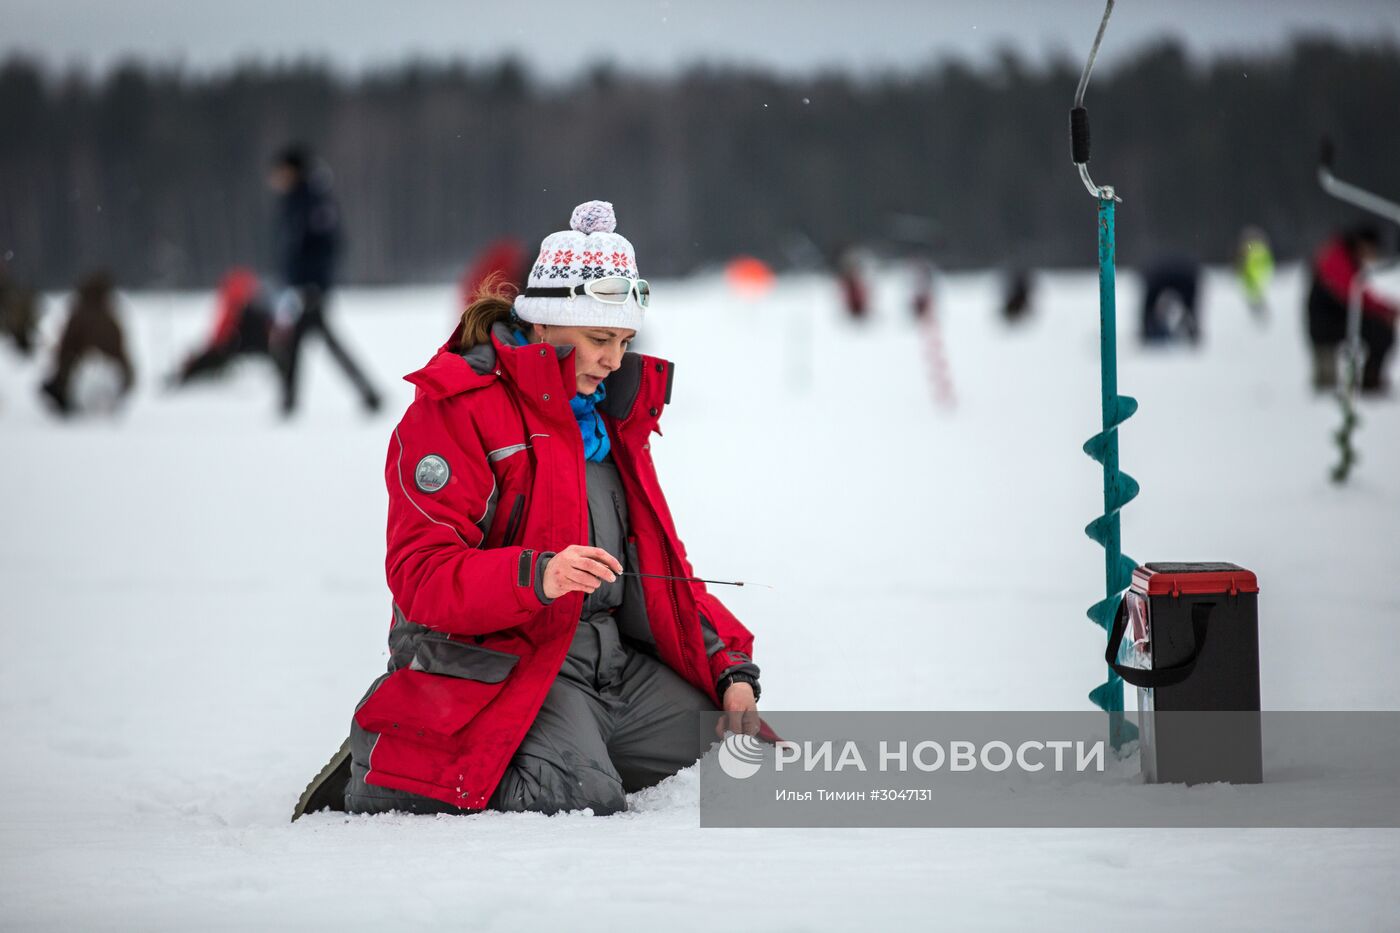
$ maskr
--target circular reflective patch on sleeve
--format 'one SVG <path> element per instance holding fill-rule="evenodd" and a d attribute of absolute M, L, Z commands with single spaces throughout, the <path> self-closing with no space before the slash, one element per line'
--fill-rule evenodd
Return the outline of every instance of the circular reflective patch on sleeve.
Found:
<path fill-rule="evenodd" d="M 426 493 L 433 493 L 439 491 L 448 483 L 450 476 L 450 469 L 445 459 L 437 454 L 430 454 L 425 456 L 419 461 L 415 470 L 415 483 L 420 490 Z"/>

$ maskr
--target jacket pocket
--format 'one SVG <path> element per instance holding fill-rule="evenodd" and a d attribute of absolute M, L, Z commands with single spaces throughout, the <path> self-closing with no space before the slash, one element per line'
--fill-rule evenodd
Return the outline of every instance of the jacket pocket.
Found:
<path fill-rule="evenodd" d="M 423 636 L 418 639 L 410 665 L 390 673 L 355 713 L 357 723 L 367 731 L 441 743 L 448 742 L 471 722 L 500 691 L 519 659 L 516 655 L 451 640 L 442 636 Z"/>

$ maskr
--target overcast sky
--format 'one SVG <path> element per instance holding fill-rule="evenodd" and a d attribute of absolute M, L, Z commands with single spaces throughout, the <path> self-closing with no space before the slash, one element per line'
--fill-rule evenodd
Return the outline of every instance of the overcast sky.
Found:
<path fill-rule="evenodd" d="M 0 51 L 22 50 L 61 67 L 79 62 L 100 70 L 127 54 L 182 64 L 196 70 L 218 69 L 240 59 L 314 56 L 351 73 L 421 53 L 433 58 L 494 59 L 509 51 L 518 54 L 536 73 L 556 80 L 601 59 L 628 70 L 662 71 L 697 60 L 759 64 L 794 73 L 829 65 L 864 71 L 914 66 L 951 51 L 975 62 L 985 62 L 999 46 L 1010 46 L 1036 59 L 1061 49 L 1079 60 L 1086 52 L 1103 7 L 1102 0 L 856 0 L 845 2 L 778 0 L 455 0 L 404 0 L 370 3 L 351 0 L 0 0 Z M 1109 62 L 1148 41 L 1175 35 L 1197 56 L 1227 49 L 1275 48 L 1300 31 L 1400 43 L 1400 0 L 1118 0 L 1101 59 Z"/>

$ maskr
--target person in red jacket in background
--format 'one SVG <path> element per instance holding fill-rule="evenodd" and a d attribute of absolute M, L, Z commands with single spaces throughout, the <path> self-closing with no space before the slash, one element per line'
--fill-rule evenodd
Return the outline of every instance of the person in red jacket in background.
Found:
<path fill-rule="evenodd" d="M 467 307 L 479 296 L 489 292 L 504 292 L 508 290 L 514 294 L 524 287 L 530 268 L 530 258 L 523 244 L 516 239 L 507 237 L 491 243 L 464 271 L 459 281 L 459 298 L 458 313 Z"/>
<path fill-rule="evenodd" d="M 520 297 L 488 292 L 468 306 L 456 333 L 410 381 L 417 393 L 390 440 L 385 470 L 389 499 L 386 570 L 393 601 L 388 671 L 374 682 L 355 711 L 348 743 L 303 797 L 303 809 L 314 810 L 343 788 L 343 807 L 352 812 L 462 813 L 486 809 L 551 813 L 589 808 L 597 816 L 626 810 L 626 796 L 695 763 L 722 730 L 758 734 L 759 670 L 751 658 L 753 636 L 695 577 L 661 489 L 649 448 L 671 393 L 673 364 L 627 350 L 651 304 L 648 283 L 638 277 L 633 245 L 618 233 L 611 204 L 593 201 L 575 208 L 570 229 L 547 236 Z"/>
<path fill-rule="evenodd" d="M 1353 285 L 1366 264 L 1374 261 L 1380 250 L 1380 232 L 1373 224 L 1359 224 L 1328 240 L 1315 255 L 1311 268 L 1312 280 L 1307 303 L 1308 332 L 1313 351 L 1313 387 L 1318 390 L 1335 388 L 1337 381 L 1337 351 L 1346 338 L 1349 300 Z M 1397 313 L 1395 305 L 1367 290 L 1362 293 L 1362 309 L 1360 335 L 1365 354 L 1361 378 L 1361 390 L 1368 393 L 1383 393 L 1388 389 L 1383 370 L 1386 358 L 1395 342 Z"/>
<path fill-rule="evenodd" d="M 216 317 L 212 331 L 204 347 L 190 354 L 178 369 L 167 381 L 172 387 L 185 385 L 197 379 L 218 375 L 236 358 L 243 355 L 261 355 L 271 360 L 269 337 L 271 324 L 270 302 L 263 292 L 257 276 L 252 270 L 236 266 L 223 275 L 218 289 Z"/>

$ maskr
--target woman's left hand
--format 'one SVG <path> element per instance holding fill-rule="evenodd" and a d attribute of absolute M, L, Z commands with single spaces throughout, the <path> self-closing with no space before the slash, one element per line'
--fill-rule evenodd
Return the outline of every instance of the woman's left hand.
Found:
<path fill-rule="evenodd" d="M 756 735 L 760 727 L 760 720 L 753 688 L 750 684 L 740 681 L 732 683 L 725 691 L 722 700 L 724 712 L 720 717 L 716 725 L 716 733 L 721 739 L 727 731 L 738 734 Z"/>

